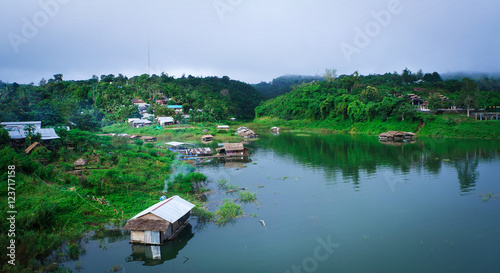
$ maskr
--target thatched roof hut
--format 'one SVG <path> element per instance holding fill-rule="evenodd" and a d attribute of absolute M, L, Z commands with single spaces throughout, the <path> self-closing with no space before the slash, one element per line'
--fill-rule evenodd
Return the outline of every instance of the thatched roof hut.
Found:
<path fill-rule="evenodd" d="M 249 149 L 244 147 L 242 143 L 225 143 L 223 147 L 216 149 L 219 155 L 234 156 L 249 156 Z"/>

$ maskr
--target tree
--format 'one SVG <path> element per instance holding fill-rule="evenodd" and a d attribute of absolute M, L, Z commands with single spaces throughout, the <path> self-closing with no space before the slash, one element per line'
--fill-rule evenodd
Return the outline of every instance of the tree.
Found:
<path fill-rule="evenodd" d="M 47 80 L 46 82 L 45 78 L 42 78 L 39 83 L 40 88 L 41 87 L 47 84 Z"/>
<path fill-rule="evenodd" d="M 7 130 L 3 128 L 0 128 L 0 147 L 5 146 L 9 144 L 10 144 L 10 138 L 9 134 Z"/>
<path fill-rule="evenodd" d="M 63 74 L 55 74 L 54 76 L 54 80 L 56 83 L 64 81 L 63 80 Z"/>
<path fill-rule="evenodd" d="M 332 68 L 330 69 L 326 68 L 325 71 L 325 72 L 322 76 L 325 81 L 330 82 L 334 82 L 337 77 L 337 70 Z"/>
<path fill-rule="evenodd" d="M 470 108 L 476 108 L 476 110 L 479 106 L 478 100 L 479 94 L 477 88 L 477 84 L 472 80 L 468 78 L 463 78 L 462 81 L 462 87 L 460 91 L 459 100 L 459 104 L 467 108 L 467 115 L 469 118 L 470 114 Z"/>

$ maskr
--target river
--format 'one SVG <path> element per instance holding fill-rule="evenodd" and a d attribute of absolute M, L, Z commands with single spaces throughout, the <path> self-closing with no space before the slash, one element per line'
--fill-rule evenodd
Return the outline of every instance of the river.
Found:
<path fill-rule="evenodd" d="M 500 141 L 486 140 L 420 139 L 413 143 L 380 143 L 375 136 L 288 134 L 262 135 L 260 140 L 248 144 L 254 154 L 249 162 L 214 163 L 197 167 L 197 171 L 204 173 L 210 178 L 206 188 L 218 191 L 206 196 L 208 207 L 213 211 L 225 198 L 236 199 L 238 195 L 217 190 L 217 180 L 223 179 L 257 194 L 258 202 L 242 204 L 245 216 L 223 226 L 199 222 L 193 216 L 190 225 L 173 241 L 161 247 L 161 259 L 151 259 L 151 248 L 129 245 L 129 233 L 118 228 L 95 233 L 84 242 L 85 253 L 76 261 L 66 262 L 65 266 L 81 272 L 201 272 L 494 272 L 500 268 L 500 156 Z"/>

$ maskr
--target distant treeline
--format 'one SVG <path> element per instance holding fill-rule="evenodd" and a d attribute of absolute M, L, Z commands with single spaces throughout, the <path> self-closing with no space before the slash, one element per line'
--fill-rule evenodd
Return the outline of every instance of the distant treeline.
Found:
<path fill-rule="evenodd" d="M 273 98 L 280 95 L 290 92 L 294 87 L 304 83 L 308 83 L 314 81 L 321 81 L 324 79 L 320 76 L 314 76 L 292 75 L 286 75 L 273 79 L 270 83 L 262 82 L 258 84 L 254 84 L 253 87 L 263 94 L 267 98 Z"/>
<path fill-rule="evenodd" d="M 175 78 L 162 73 L 161 76 L 145 74 L 128 78 L 121 74 L 117 76 L 111 75 L 94 76 L 89 80 L 69 81 L 63 81 L 63 74 L 56 74 L 53 78 L 48 80 L 42 79 L 38 86 L 31 84 L 7 84 L 0 81 L 0 121 L 15 121 L 42 120 L 44 126 L 49 126 L 75 124 L 79 128 L 85 130 L 95 130 L 101 126 L 129 118 L 139 116 L 137 108 L 130 100 L 134 99 L 141 99 L 153 106 L 148 111 L 158 110 L 160 114 L 170 114 L 166 106 L 160 106 L 154 102 L 166 98 L 171 99 L 166 103 L 182 105 L 185 114 L 191 114 L 191 119 L 195 121 L 217 121 L 235 117 L 241 119 L 254 119 L 254 108 L 263 100 L 263 96 L 251 86 L 245 83 L 233 80 L 226 76 L 221 78 L 215 77 L 198 78 L 191 76 Z"/>

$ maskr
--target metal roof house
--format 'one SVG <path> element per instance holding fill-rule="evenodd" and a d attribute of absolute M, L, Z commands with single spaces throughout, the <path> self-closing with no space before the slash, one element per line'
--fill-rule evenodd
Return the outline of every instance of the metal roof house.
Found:
<path fill-rule="evenodd" d="M 18 142 L 24 142 L 24 141 L 29 133 L 27 131 L 29 125 L 33 128 L 33 134 L 41 134 L 41 141 L 47 141 L 61 138 L 56 133 L 54 128 L 41 128 L 41 121 L 30 121 L 28 122 L 3 122 L 1 123 L 8 132 L 11 140 Z"/>
<path fill-rule="evenodd" d="M 176 195 L 163 201 L 161 201 L 153 205 L 136 215 L 128 221 L 124 227 L 125 230 L 131 230 L 131 243 L 149 244 L 156 245 L 161 245 L 164 241 L 173 239 L 189 222 L 192 208 L 196 206 Z"/>

